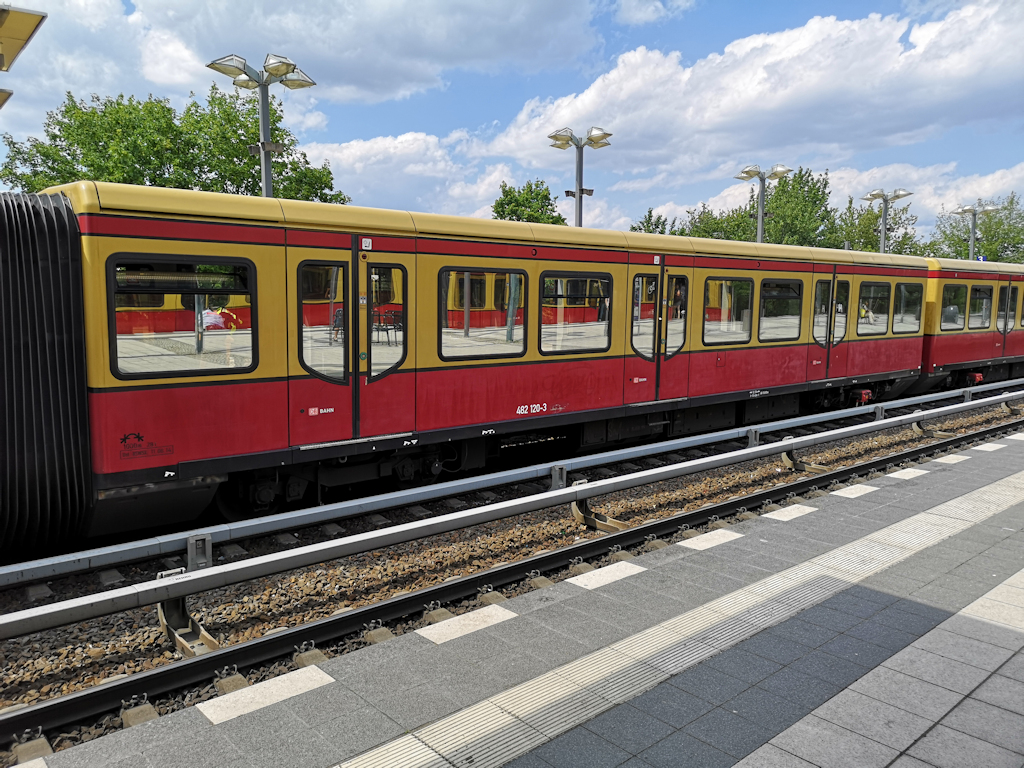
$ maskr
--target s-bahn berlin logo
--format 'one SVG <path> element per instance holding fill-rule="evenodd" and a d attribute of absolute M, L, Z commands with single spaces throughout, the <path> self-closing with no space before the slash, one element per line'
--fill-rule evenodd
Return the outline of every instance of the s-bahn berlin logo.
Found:
<path fill-rule="evenodd" d="M 141 433 L 133 432 L 124 435 L 120 440 L 121 447 L 120 454 L 120 459 L 130 459 L 160 456 L 168 456 L 174 453 L 174 446 L 158 446 L 154 441 L 146 441 Z"/>

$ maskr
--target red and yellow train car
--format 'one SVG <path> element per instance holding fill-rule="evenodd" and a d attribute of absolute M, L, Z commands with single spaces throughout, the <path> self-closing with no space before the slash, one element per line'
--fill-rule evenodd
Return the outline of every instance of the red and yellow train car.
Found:
<path fill-rule="evenodd" d="M 2 194 L 0 255 L 6 391 L 8 464 L 3 471 L 2 540 L 23 546 L 68 536 L 127 530 L 192 518 L 213 501 L 228 515 L 260 513 L 284 503 L 314 503 L 322 490 L 387 476 L 405 480 L 482 467 L 508 442 L 535 435 L 568 437 L 581 451 L 629 441 L 665 438 L 972 380 L 1021 374 L 1024 346 L 1017 290 L 1022 267 L 596 230 L 84 182 L 33 195 Z"/>

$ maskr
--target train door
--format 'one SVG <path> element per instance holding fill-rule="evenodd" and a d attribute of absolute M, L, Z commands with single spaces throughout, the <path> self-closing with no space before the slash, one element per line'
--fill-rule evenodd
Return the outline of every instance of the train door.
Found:
<path fill-rule="evenodd" d="M 353 437 L 351 320 L 350 283 L 351 256 L 349 250 L 289 247 L 287 256 L 289 289 L 288 336 L 293 351 L 289 356 L 289 428 L 291 445 L 300 446 L 347 440 Z"/>
<path fill-rule="evenodd" d="M 1017 315 L 1019 287 L 1011 283 L 1009 276 L 1001 278 L 998 290 L 996 328 L 1001 337 L 997 342 L 998 348 L 995 356 L 1009 356 L 1017 353 L 1011 347 L 1011 340 L 1010 335 L 1016 328 L 1015 322 Z"/>
<path fill-rule="evenodd" d="M 688 396 L 689 366 L 690 359 L 686 346 L 689 296 L 692 269 L 685 269 L 671 263 L 678 257 L 666 256 L 666 264 L 663 270 L 663 298 L 661 304 L 662 312 L 660 336 L 660 353 L 658 373 L 657 396 L 660 400 L 676 399 Z"/>
<path fill-rule="evenodd" d="M 812 338 L 814 343 L 808 356 L 807 379 L 811 381 L 846 377 L 847 371 L 847 354 L 849 334 L 852 330 L 847 323 L 850 307 L 851 281 L 848 275 L 815 273 L 813 291 Z"/>
<path fill-rule="evenodd" d="M 414 252 L 387 251 L 389 247 L 405 247 L 404 241 L 391 242 L 390 238 L 359 237 L 358 276 L 358 297 L 356 338 L 358 351 L 357 412 L 356 428 L 358 437 L 403 434 L 415 430 L 415 304 L 416 264 Z"/>

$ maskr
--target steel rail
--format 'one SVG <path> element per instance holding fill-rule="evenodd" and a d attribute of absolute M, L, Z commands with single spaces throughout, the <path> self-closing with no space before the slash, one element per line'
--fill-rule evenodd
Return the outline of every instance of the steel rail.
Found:
<path fill-rule="evenodd" d="M 1024 398 L 1024 392 L 1016 392 L 875 421 L 753 447 L 546 492 L 368 532 L 163 578 L 15 612 L 0 616 L 0 640 L 16 637 L 273 575 L 287 571 L 505 518 L 718 468 L 919 422 L 943 417 Z"/>
<path fill-rule="evenodd" d="M 419 613 L 427 602 L 449 603 L 475 594 L 484 584 L 496 588 L 524 580 L 533 570 L 549 573 L 564 568 L 575 558 L 591 559 L 607 554 L 614 546 L 629 547 L 642 543 L 651 535 L 662 537 L 675 533 L 683 524 L 698 526 L 712 519 L 781 499 L 793 491 L 799 494 L 864 473 L 886 469 L 894 460 L 903 461 L 946 451 L 1021 426 L 1020 420 L 915 447 L 894 456 L 885 456 L 747 495 L 654 521 L 456 579 L 340 614 L 234 645 L 207 654 L 114 680 L 0 715 L 0 732 L 21 733 L 28 729 L 61 729 L 120 708 L 121 702 L 146 693 L 153 699 L 191 686 L 208 684 L 219 670 L 234 664 L 243 670 L 289 655 L 295 647 L 309 641 L 323 645 L 360 631 L 371 621 L 392 621 Z"/>
<path fill-rule="evenodd" d="M 1024 385 L 1024 378 L 946 391 L 886 402 L 725 430 L 612 451 L 531 465 L 526 467 L 393 492 L 242 521 L 146 538 L 84 551 L 0 566 L 0 587 L 10 587 L 105 567 L 109 568 L 132 562 L 178 554 L 186 550 L 188 537 L 209 534 L 212 544 L 220 544 L 416 504 L 500 486 L 550 477 L 553 468 L 562 467 L 569 472 L 737 439 L 751 439 L 751 432 L 761 435 L 864 415 L 874 415 L 876 419 L 884 418 L 885 412 L 927 403 L 962 398 L 971 399 L 974 393 Z"/>

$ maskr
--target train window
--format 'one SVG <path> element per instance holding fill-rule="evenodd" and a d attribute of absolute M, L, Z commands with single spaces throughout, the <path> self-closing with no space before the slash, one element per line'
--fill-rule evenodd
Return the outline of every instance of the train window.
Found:
<path fill-rule="evenodd" d="M 668 316 L 666 320 L 666 358 L 670 357 L 681 349 L 685 342 L 686 322 L 686 315 L 688 303 L 688 286 L 686 277 L 670 275 L 668 279 Z"/>
<path fill-rule="evenodd" d="M 490 358 L 520 356 L 525 354 L 525 310 L 526 274 L 521 272 L 474 271 L 470 281 L 479 280 L 481 287 L 479 295 L 486 295 L 484 288 L 487 284 L 493 284 L 493 304 L 477 303 L 477 291 L 471 283 L 470 292 L 470 309 L 457 300 L 460 288 L 464 285 L 466 272 L 444 268 L 439 274 L 439 354 L 442 359 Z"/>
<path fill-rule="evenodd" d="M 987 329 L 991 326 L 992 302 L 993 291 L 992 286 L 984 286 L 980 285 L 971 287 L 970 302 L 970 310 L 968 320 L 968 329 Z"/>
<path fill-rule="evenodd" d="M 133 261 L 111 258 L 109 267 L 112 316 L 111 351 L 114 373 L 120 376 L 140 377 L 211 374 L 232 370 L 252 370 L 256 366 L 255 343 L 255 307 L 250 303 L 255 284 L 255 268 L 247 261 L 161 261 L 147 256 L 144 264 Z"/>
<path fill-rule="evenodd" d="M 815 284 L 814 304 L 812 326 L 812 334 L 815 341 L 822 346 L 826 346 L 828 335 L 828 321 L 831 308 L 831 280 L 820 280 Z"/>
<path fill-rule="evenodd" d="M 920 330 L 924 288 L 922 283 L 898 283 L 895 287 L 895 295 L 893 311 L 892 333 L 897 334 L 915 333 Z"/>
<path fill-rule="evenodd" d="M 610 275 L 564 274 L 546 272 L 541 274 L 542 296 L 540 339 L 540 351 L 545 354 L 584 351 L 605 351 L 610 347 L 611 335 L 611 308 L 612 284 Z"/>
<path fill-rule="evenodd" d="M 861 284 L 858 308 L 857 335 L 861 336 L 878 335 L 883 335 L 888 331 L 891 288 L 889 283 L 873 283 L 865 282 Z"/>
<path fill-rule="evenodd" d="M 847 321 L 850 299 L 850 281 L 837 281 L 836 286 L 836 297 L 834 307 L 832 338 L 832 345 L 836 344 L 840 342 L 846 337 L 847 329 Z"/>
<path fill-rule="evenodd" d="M 658 292 L 658 277 L 654 275 L 639 275 L 634 278 L 632 302 L 631 331 L 632 345 L 637 354 L 646 359 L 652 360 L 654 356 L 657 318 Z"/>
<path fill-rule="evenodd" d="M 370 280 L 370 303 L 368 308 L 370 341 L 368 367 L 371 379 L 378 378 L 399 368 L 405 359 L 407 350 L 405 288 L 408 283 L 405 268 L 395 265 L 372 265 L 368 276 Z"/>
<path fill-rule="evenodd" d="M 753 281 L 748 279 L 707 278 L 705 285 L 703 341 L 705 345 L 748 343 L 751 338 Z"/>
<path fill-rule="evenodd" d="M 967 289 L 965 285 L 945 285 L 943 289 L 941 305 L 940 330 L 944 331 L 961 330 L 965 327 L 967 304 Z"/>
<path fill-rule="evenodd" d="M 1008 291 L 1007 286 L 1001 286 L 999 290 L 997 321 L 997 330 L 1001 333 L 1014 330 L 1015 325 L 1016 312 L 1018 296 L 1018 286 L 1011 286 Z"/>
<path fill-rule="evenodd" d="M 794 340 L 801 336 L 801 307 L 803 286 L 802 281 L 762 280 L 760 290 L 760 308 L 758 341 L 769 341 Z"/>
<path fill-rule="evenodd" d="M 299 352 L 302 366 L 311 372 L 330 379 L 343 382 L 347 380 L 347 344 L 348 340 L 346 311 L 347 283 L 347 265 L 335 263 L 303 263 L 300 267 L 300 303 L 301 323 Z"/>

